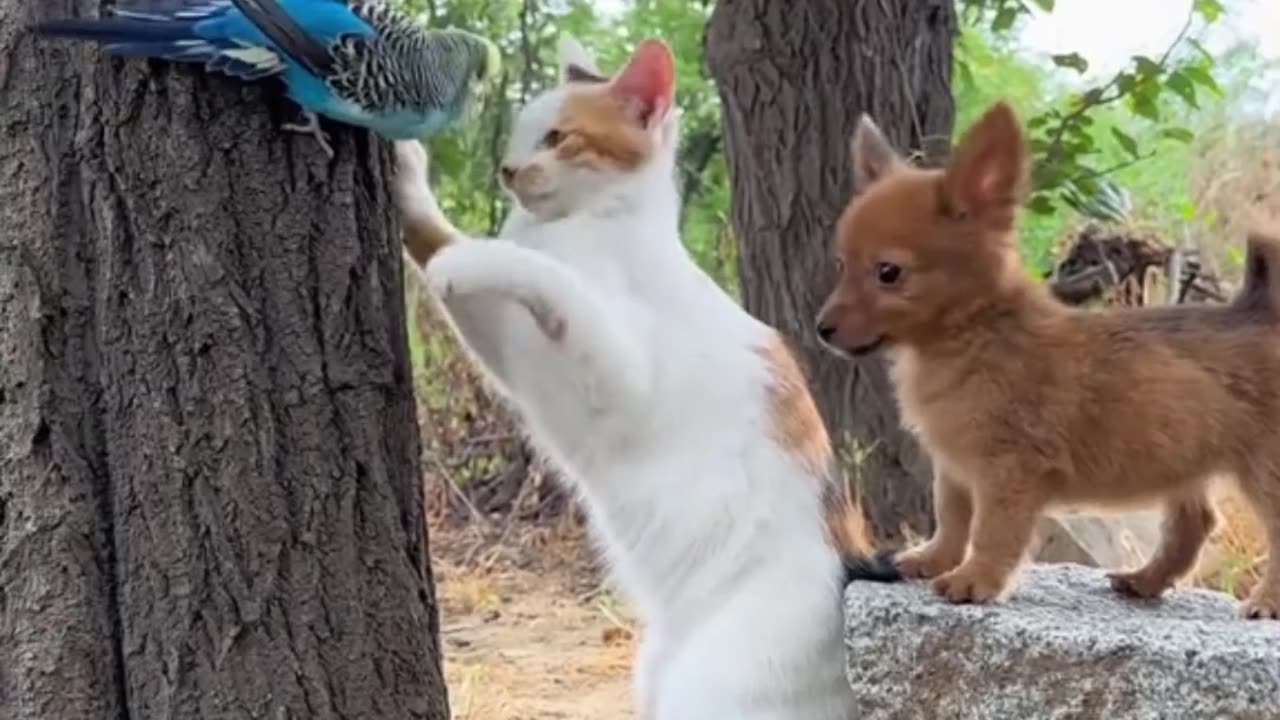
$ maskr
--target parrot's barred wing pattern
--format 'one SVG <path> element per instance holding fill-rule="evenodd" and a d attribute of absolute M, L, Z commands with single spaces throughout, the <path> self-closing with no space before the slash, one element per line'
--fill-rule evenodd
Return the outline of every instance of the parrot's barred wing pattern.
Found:
<path fill-rule="evenodd" d="M 484 92 L 486 83 L 500 72 L 501 58 L 496 44 L 464 30 L 434 30 L 386 0 L 118 0 L 99 17 L 71 17 L 38 22 L 31 29 L 44 36 L 93 41 L 115 56 L 153 58 L 204 65 L 206 69 L 250 81 L 277 75 L 306 116 L 322 115 L 352 125 L 369 128 L 391 139 L 423 138 L 455 123 L 473 100 Z M 314 117 L 309 117 L 307 129 L 315 129 Z"/>
<path fill-rule="evenodd" d="M 456 80 L 467 76 L 475 50 L 468 42 L 467 36 L 452 32 L 429 29 L 405 13 L 379 0 L 348 1 L 352 12 L 379 31 L 376 37 L 345 37 L 333 50 L 337 62 L 327 82 L 336 95 L 348 98 L 364 107 L 391 110 L 403 109 L 418 110 L 450 104 L 458 89 L 467 85 Z"/>
<path fill-rule="evenodd" d="M 333 73 L 334 57 L 330 47 L 315 39 L 278 4 L 272 0 L 230 0 L 232 4 L 287 55 L 313 75 L 323 77 Z"/>

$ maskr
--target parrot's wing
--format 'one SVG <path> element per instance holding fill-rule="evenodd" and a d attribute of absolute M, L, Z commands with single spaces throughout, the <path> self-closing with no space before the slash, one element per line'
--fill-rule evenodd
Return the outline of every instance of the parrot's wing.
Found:
<path fill-rule="evenodd" d="M 112 7 L 99 18 L 67 18 L 48 21 L 32 26 L 35 31 L 44 35 L 90 40 L 101 44 L 116 56 L 159 58 L 180 62 L 203 63 L 208 69 L 252 81 L 278 73 L 285 68 L 280 54 L 270 48 L 245 39 L 245 31 L 256 29 L 234 9 L 231 0 L 131 0 Z"/>
<path fill-rule="evenodd" d="M 331 76 L 336 69 L 332 43 L 346 34 L 369 35 L 374 31 L 342 2 L 311 2 L 306 7 L 307 15 L 300 19 L 275 0 L 231 0 L 235 7 L 251 21 L 279 50 L 314 76 L 322 78 Z"/>

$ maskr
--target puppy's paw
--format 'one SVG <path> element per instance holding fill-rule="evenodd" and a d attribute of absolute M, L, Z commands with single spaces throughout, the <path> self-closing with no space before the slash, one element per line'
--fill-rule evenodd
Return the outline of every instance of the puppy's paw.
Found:
<path fill-rule="evenodd" d="M 959 553 L 952 553 L 941 551 L 930 544 L 926 544 L 900 552 L 893 561 L 901 574 L 908 578 L 934 578 L 950 571 L 959 566 L 963 559 Z"/>
<path fill-rule="evenodd" d="M 932 581 L 931 586 L 936 593 L 952 603 L 969 603 L 982 604 L 999 600 L 1004 593 L 1007 583 L 1006 579 L 987 572 L 981 572 L 971 567 L 962 566 L 937 577 Z"/>
<path fill-rule="evenodd" d="M 1260 587 L 1246 600 L 1241 603 L 1240 608 L 1241 615 L 1248 619 L 1261 619 L 1280 620 L 1280 598 L 1275 594 L 1270 594 L 1262 592 Z"/>
<path fill-rule="evenodd" d="M 1143 568 L 1138 570 L 1129 572 L 1114 572 L 1107 575 L 1112 589 L 1117 593 L 1130 597 L 1144 599 L 1151 599 L 1158 598 L 1173 585 L 1173 580 L 1165 575 Z"/>

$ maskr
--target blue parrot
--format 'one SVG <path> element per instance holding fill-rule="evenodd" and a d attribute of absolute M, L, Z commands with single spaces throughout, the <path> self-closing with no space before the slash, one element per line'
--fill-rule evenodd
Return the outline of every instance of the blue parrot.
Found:
<path fill-rule="evenodd" d="M 289 97 L 301 107 L 305 123 L 283 125 L 284 130 L 314 135 L 330 158 L 334 153 L 319 125 L 319 115 L 369 129 L 393 140 L 424 139 L 453 124 L 501 71 L 499 48 L 487 39 L 463 30 L 429 28 L 382 0 L 137 0 L 126 7 L 116 6 L 107 17 L 57 19 L 38 24 L 33 29 L 41 35 L 96 41 L 112 55 L 204 64 L 205 69 L 249 81 L 276 76 L 283 81 Z"/>

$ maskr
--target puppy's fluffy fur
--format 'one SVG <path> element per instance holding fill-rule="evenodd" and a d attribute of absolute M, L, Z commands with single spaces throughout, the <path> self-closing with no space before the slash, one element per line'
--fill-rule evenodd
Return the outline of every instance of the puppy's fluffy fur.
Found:
<path fill-rule="evenodd" d="M 1145 567 L 1112 575 L 1112 585 L 1119 593 L 1156 597 L 1192 569 L 1216 519 L 1206 488 L 1211 476 L 1234 476 L 1266 524 L 1272 559 L 1261 583 L 1241 609 L 1249 617 L 1280 618 L 1280 420 L 1280 243 L 1273 231 L 1248 237 L 1247 280 L 1238 298 L 1226 306 L 1186 306 L 1097 312 L 1070 309 L 1053 299 L 1019 262 L 1014 225 L 1028 174 L 1023 130 L 1009 106 L 999 102 L 965 135 L 944 170 L 916 170 L 901 160 L 869 119 L 863 118 L 854 136 L 855 177 L 860 189 L 840 220 L 834 247 L 840 276 L 818 318 L 819 334 L 831 345 L 850 354 L 888 347 L 902 415 L 934 460 L 937 531 L 928 542 L 897 557 L 904 574 L 931 578 L 934 589 L 955 603 L 997 600 L 1010 588 L 1040 516 L 1055 509 L 1088 507 L 1122 509 L 1160 502 L 1164 510 L 1163 540 Z"/>

